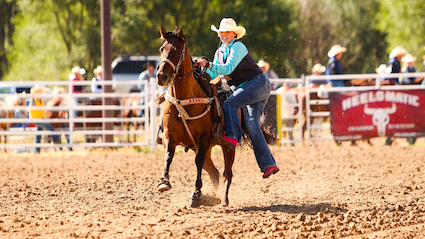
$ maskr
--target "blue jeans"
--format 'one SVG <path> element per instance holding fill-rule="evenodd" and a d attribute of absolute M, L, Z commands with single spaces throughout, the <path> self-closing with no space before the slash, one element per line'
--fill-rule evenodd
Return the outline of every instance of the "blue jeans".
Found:
<path fill-rule="evenodd" d="M 330 80 L 330 81 L 332 85 L 332 87 L 345 87 L 345 84 L 343 80 Z"/>
<path fill-rule="evenodd" d="M 52 125 L 53 124 L 46 122 L 48 123 L 35 123 L 35 124 L 37 127 L 37 131 L 39 131 L 43 129 L 43 128 L 53 132 L 55 131 Z M 59 135 L 51 135 L 52 139 L 53 139 L 54 143 L 59 142 L 60 142 L 60 138 Z M 36 135 L 35 139 L 35 143 L 38 144 L 41 142 L 41 135 Z M 34 150 L 35 153 L 40 153 L 40 149 L 39 147 L 35 147 Z"/>
<path fill-rule="evenodd" d="M 242 131 L 238 114 L 238 109 L 242 109 L 247 130 L 253 146 L 255 156 L 258 164 L 263 173 L 267 167 L 276 166 L 276 162 L 271 153 L 260 126 L 260 117 L 262 116 L 265 105 L 270 94 L 271 88 L 270 81 L 264 74 L 260 74 L 251 79 L 233 93 L 223 104 L 223 109 L 225 120 L 225 136 L 236 139 L 240 142 L 242 135 Z"/>

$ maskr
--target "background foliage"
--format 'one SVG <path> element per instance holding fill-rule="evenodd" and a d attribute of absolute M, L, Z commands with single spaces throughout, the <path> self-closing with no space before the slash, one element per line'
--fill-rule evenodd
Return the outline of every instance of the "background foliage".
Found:
<path fill-rule="evenodd" d="M 163 25 L 168 31 L 180 26 L 189 38 L 189 48 L 192 55 L 212 58 L 219 41 L 216 34 L 210 30 L 211 23 L 218 26 L 222 17 L 232 17 L 241 25 L 247 28 L 247 35 L 242 39 L 256 60 L 265 59 L 280 77 L 298 77 L 302 74 L 310 74 L 311 66 L 319 62 L 325 65 L 328 59 L 327 52 L 333 44 L 340 44 L 349 48 L 342 61 L 344 73 L 372 73 L 377 65 L 388 62 L 388 55 L 393 47 L 400 45 L 418 57 L 417 66 L 420 66 L 425 44 L 425 4 L 420 0 L 369 0 L 365 5 L 363 1 L 349 0 L 271 0 L 232 1 L 216 0 L 207 1 L 195 0 L 189 1 L 175 0 L 112 0 L 112 30 L 113 56 L 136 54 L 158 54 L 159 42 L 159 28 Z M 46 0 L 42 1 L 24 0 L 0 0 L 0 80 L 66 80 L 70 69 L 75 65 L 79 65 L 87 69 L 90 77 L 93 69 L 101 63 L 100 22 L 100 0 Z"/>

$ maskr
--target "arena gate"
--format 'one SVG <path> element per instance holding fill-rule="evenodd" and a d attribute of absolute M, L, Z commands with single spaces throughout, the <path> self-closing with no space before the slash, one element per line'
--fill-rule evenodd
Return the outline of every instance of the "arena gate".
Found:
<path fill-rule="evenodd" d="M 5 111 L 14 111 L 16 117 L 12 118 L 8 117 L 0 117 L 0 124 L 12 124 L 9 130 L 0 131 L 0 137 L 8 136 L 8 142 L 0 145 L 1 149 L 13 150 L 16 152 L 29 152 L 36 146 L 42 148 L 56 148 L 61 147 L 66 148 L 107 147 L 144 146 L 152 148 L 156 148 L 156 131 L 161 108 L 154 103 L 154 99 L 163 92 L 162 88 L 157 87 L 155 78 L 147 82 L 141 83 L 136 80 L 125 82 L 101 82 L 102 85 L 117 85 L 121 84 L 132 85 L 145 85 L 145 89 L 150 89 L 144 93 L 139 92 L 125 93 L 86 93 L 72 94 L 66 90 L 53 93 L 53 88 L 65 89 L 69 89 L 76 83 L 83 85 L 87 88 L 91 86 L 91 81 L 83 81 L 77 82 L 69 81 L 36 81 L 14 82 L 0 82 L 0 88 L 7 88 L 13 86 L 26 85 L 36 85 L 45 87 L 46 92 L 40 95 L 46 104 L 51 99 L 58 97 L 62 98 L 64 103 L 58 106 L 49 107 L 49 106 L 38 107 L 37 109 L 43 109 L 47 111 L 64 111 L 68 113 L 68 118 L 36 119 L 29 119 L 25 112 L 36 107 L 27 105 L 31 97 L 31 93 L 9 94 L 0 94 L 0 101 L 5 101 L 6 98 L 17 97 L 26 101 L 26 105 L 22 106 L 1 107 Z M 55 128 L 56 132 L 44 131 L 36 132 L 34 124 L 39 122 L 49 122 L 53 124 L 64 124 L 68 127 Z M 90 101 L 95 98 L 101 98 L 104 103 L 104 98 L 111 98 L 115 99 L 120 103 L 116 105 L 88 105 L 85 103 Z M 132 130 L 129 132 L 123 129 L 124 122 L 137 122 L 144 125 L 136 131 Z M 64 135 L 69 141 L 63 139 L 61 145 L 49 143 L 47 139 L 49 135 Z M 122 118 L 122 112 L 131 109 L 137 109 L 145 113 L 127 118 Z M 122 104 L 124 98 L 130 97 L 135 97 L 140 98 L 140 104 L 126 106 Z M 138 137 L 136 142 L 126 142 L 125 137 L 128 133 L 136 133 Z M 45 140 L 39 144 L 34 144 L 34 139 L 35 135 L 42 135 Z M 102 112 L 101 117 L 83 117 L 93 111 Z M 103 135 L 113 135 L 114 142 L 102 142 Z M 86 138 L 93 135 L 100 136 L 97 141 L 86 142 Z M 113 130 L 105 130 L 104 125 L 107 123 L 115 124 Z M 119 113 L 107 118 L 105 112 L 109 110 Z M 99 124 L 103 127 L 87 127 L 91 124 Z"/>

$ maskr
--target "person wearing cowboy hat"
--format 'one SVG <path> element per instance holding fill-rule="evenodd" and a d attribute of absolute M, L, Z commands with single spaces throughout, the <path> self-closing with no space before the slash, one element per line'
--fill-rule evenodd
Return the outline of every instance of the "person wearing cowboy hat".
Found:
<path fill-rule="evenodd" d="M 328 55 L 329 59 L 327 63 L 326 75 L 335 75 L 342 74 L 341 64 L 340 63 L 340 59 L 342 58 L 343 54 L 347 49 L 343 47 L 338 44 L 337 44 L 333 46 L 332 46 L 327 55 Z M 345 87 L 346 85 L 345 81 L 344 80 L 336 79 L 329 79 L 328 82 L 330 82 L 333 88 L 334 87 Z"/>
<path fill-rule="evenodd" d="M 93 70 L 93 72 L 95 75 L 92 79 L 91 89 L 92 93 L 102 93 L 102 85 L 97 83 L 103 80 L 103 67 L 100 65 Z"/>
<path fill-rule="evenodd" d="M 207 68 L 207 71 L 213 79 L 220 75 L 226 75 L 231 76 L 227 83 L 235 89 L 232 95 L 224 102 L 223 107 L 225 122 L 225 136 L 222 137 L 224 143 L 229 147 L 234 149 L 241 139 L 242 131 L 238 114 L 238 110 L 242 109 L 247 130 L 252 142 L 253 147 L 257 162 L 263 174 L 264 179 L 279 171 L 274 158 L 268 146 L 260 127 L 260 118 L 264 110 L 264 107 L 270 94 L 271 88 L 269 79 L 256 63 L 241 39 L 246 33 L 246 29 L 242 26 L 238 26 L 234 19 L 230 18 L 223 18 L 218 28 L 211 24 L 211 30 L 217 33 L 219 38 L 222 43 L 215 53 L 213 62 L 209 62 L 203 58 L 196 61 L 199 65 Z"/>
<path fill-rule="evenodd" d="M 69 80 L 72 81 L 84 81 L 83 75 L 87 72 L 86 71 L 85 69 L 80 67 L 81 66 L 76 66 L 72 68 L 70 73 L 69 76 Z M 72 93 L 85 93 L 85 89 L 83 85 L 73 85 L 72 89 L 71 90 Z"/>
<path fill-rule="evenodd" d="M 33 109 L 29 109 L 29 118 L 32 119 L 45 119 L 46 117 L 46 110 L 42 109 L 38 109 L 35 107 L 41 107 L 45 105 L 43 98 L 39 95 L 41 95 L 45 94 L 45 87 L 37 85 L 35 85 L 30 91 L 32 96 L 29 105 Z M 37 126 L 37 131 L 42 131 L 40 130 L 45 129 L 49 131 L 54 132 L 55 130 L 50 122 L 35 122 L 36 128 Z M 55 143 L 60 143 L 60 139 L 58 135 L 51 135 L 52 138 Z M 41 142 L 41 135 L 36 135 L 35 139 L 35 143 L 38 144 Z M 40 153 L 40 147 L 35 147 L 34 149 L 34 153 Z"/>
<path fill-rule="evenodd" d="M 273 71 L 275 70 L 270 69 L 270 64 L 267 62 L 263 60 L 260 60 L 257 64 L 262 70 L 265 75 L 270 79 L 275 79 L 279 78 L 277 74 Z M 272 90 L 274 90 L 281 86 L 281 84 L 276 83 L 272 83 Z"/>
<path fill-rule="evenodd" d="M 326 71 L 326 67 L 319 63 L 318 63 L 314 65 L 311 70 L 312 76 L 316 76 L 321 75 Z M 311 84 L 315 86 L 319 86 L 323 84 L 323 85 L 329 83 L 325 80 L 313 80 Z"/>
<path fill-rule="evenodd" d="M 387 73 L 392 73 L 396 74 L 397 73 L 401 73 L 401 64 L 400 62 L 401 60 L 407 52 L 403 47 L 399 46 L 396 46 L 391 52 L 389 56 L 390 60 L 388 62 L 387 69 Z M 399 78 L 389 78 L 385 79 L 385 78 L 381 81 L 381 85 L 400 85 Z M 387 137 L 385 143 L 385 145 L 389 146 L 392 145 L 393 141 L 393 137 Z"/>
<path fill-rule="evenodd" d="M 392 51 L 389 56 L 390 60 L 388 62 L 387 67 L 389 72 L 387 73 L 401 73 L 401 60 L 403 57 L 407 52 L 403 47 L 399 46 L 396 46 Z M 386 78 L 388 79 L 384 79 L 381 81 L 381 85 L 397 85 L 400 83 L 398 78 Z"/>
<path fill-rule="evenodd" d="M 415 58 L 412 54 L 408 53 L 402 58 L 402 62 L 403 62 L 408 65 L 402 68 L 401 72 L 404 73 L 408 73 L 417 72 L 417 70 L 414 64 L 416 60 L 416 56 Z M 402 84 L 405 85 L 410 85 L 421 84 L 423 79 L 423 77 L 417 77 L 419 78 L 411 77 L 403 77 L 402 80 Z"/>

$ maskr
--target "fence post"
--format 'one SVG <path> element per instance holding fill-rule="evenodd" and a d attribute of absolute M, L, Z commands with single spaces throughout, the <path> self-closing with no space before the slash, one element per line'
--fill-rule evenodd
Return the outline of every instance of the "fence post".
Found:
<path fill-rule="evenodd" d="M 155 102 L 156 96 L 156 79 L 152 77 L 149 81 L 149 94 L 145 96 L 147 99 L 149 103 L 149 108 L 150 114 L 149 116 L 150 136 L 148 140 L 150 140 L 151 149 L 154 150 L 156 149 L 156 129 L 155 131 L 156 125 L 156 115 L 157 107 Z"/>
<path fill-rule="evenodd" d="M 68 146 L 73 148 L 74 144 L 73 136 L 74 126 L 74 113 L 75 115 L 74 104 L 75 100 L 71 91 L 71 86 L 72 88 L 71 82 L 73 81 L 69 81 L 68 86 L 69 90 L 68 91 L 68 103 L 69 107 L 68 114 L 68 130 L 69 142 L 70 146 Z"/>

